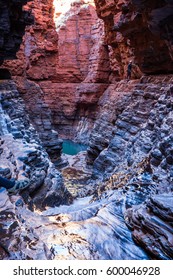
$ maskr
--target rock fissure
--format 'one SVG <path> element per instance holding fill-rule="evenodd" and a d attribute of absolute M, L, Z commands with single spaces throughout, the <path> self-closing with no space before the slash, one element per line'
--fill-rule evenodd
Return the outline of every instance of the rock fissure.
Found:
<path fill-rule="evenodd" d="M 2 78 L 0 85 L 0 175 L 9 179 L 29 179 L 29 186 L 19 194 L 10 195 L 5 188 L 0 188 L 0 259 L 82 259 L 94 260 L 109 259 L 173 259 L 173 234 L 172 209 L 173 195 L 173 119 L 172 32 L 172 17 L 173 9 L 171 1 L 144 1 L 136 0 L 126 1 L 116 0 L 108 1 L 94 0 L 74 1 L 48 0 L 34 0 L 25 6 L 26 12 L 22 12 L 22 5 L 28 1 L 18 1 L 19 5 L 2 2 L 0 19 L 2 26 L 0 33 L 0 53 L 5 61 L 0 72 Z M 74 156 L 62 155 L 62 139 L 70 139 L 89 146 L 87 150 Z M 31 21 L 30 9 L 35 17 L 34 24 L 27 28 L 16 61 L 7 61 L 15 56 L 21 42 L 25 25 Z M 131 80 L 125 79 L 129 60 L 133 60 Z M 15 20 L 8 16 L 9 11 L 17 13 Z M 9 69 L 14 80 L 10 80 Z"/>

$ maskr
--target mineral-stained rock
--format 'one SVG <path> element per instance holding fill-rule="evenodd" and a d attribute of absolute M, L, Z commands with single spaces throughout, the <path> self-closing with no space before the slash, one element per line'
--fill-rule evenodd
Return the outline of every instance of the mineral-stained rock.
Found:
<path fill-rule="evenodd" d="M 143 73 L 172 73 L 173 69 L 172 58 L 173 60 L 172 51 L 173 23 L 172 19 L 173 13 L 173 5 L 172 1 L 152 1 L 132 0 L 128 1 L 116 0 L 109 1 L 95 0 L 98 16 L 104 20 L 106 36 L 106 41 L 111 47 L 115 58 L 114 67 L 119 73 L 121 75 L 126 72 L 126 67 L 129 60 L 133 58 L 135 62 L 140 68 Z"/>
<path fill-rule="evenodd" d="M 128 210 L 126 214 L 126 220 L 132 229 L 133 233 L 133 237 L 135 241 L 143 247 L 152 255 L 158 259 L 173 259 L 173 196 L 171 192 L 167 194 L 163 194 L 152 196 L 145 205 L 134 207 Z"/>
<path fill-rule="evenodd" d="M 20 97 L 15 85 L 13 81 L 3 81 L 0 86 L 0 104 L 1 108 L 0 111 L 1 115 L 0 124 L 0 131 L 1 139 L 0 144 L 1 150 L 0 159 L 1 175 L 9 178 L 11 177 L 15 179 L 25 179 L 26 177 L 30 179 L 30 183 L 29 187 L 26 191 L 25 197 L 28 197 L 27 202 L 32 202 L 38 207 L 44 208 L 48 205 L 52 206 L 54 205 L 68 202 L 68 193 L 63 184 L 63 181 L 61 175 L 50 161 L 48 155 L 43 148 L 36 132 L 30 122 L 25 110 L 24 102 Z"/>
<path fill-rule="evenodd" d="M 19 90 L 23 95 L 31 120 L 46 148 L 47 142 L 51 143 L 58 136 L 64 138 L 75 138 L 79 142 L 87 142 L 92 127 L 98 111 L 98 101 L 109 83 L 110 67 L 108 47 L 104 44 L 104 37 L 103 22 L 97 16 L 93 0 L 77 1 L 78 2 L 57 0 L 41 1 L 35 0 L 27 5 L 28 9 L 32 9 L 32 12 L 35 17 L 35 24 L 27 29 L 21 49 L 17 54 L 18 60 L 4 64 L 11 72 L 13 77 L 17 83 Z M 47 149 L 51 157 L 56 154 L 58 163 L 58 158 L 61 152 L 61 145 L 57 142 L 57 150 L 53 145 Z M 53 135 L 47 126 L 46 120 L 58 133 L 58 135 Z M 55 14 L 53 7 L 53 2 L 55 7 Z"/>
<path fill-rule="evenodd" d="M 16 260 L 14 259 L 23 260 L 30 260 L 34 259 L 37 260 L 41 259 L 45 260 L 47 259 L 51 259 L 51 253 L 48 249 L 44 242 L 40 240 L 38 234 L 34 230 L 32 226 L 32 216 L 37 216 L 31 212 L 24 207 L 19 206 L 18 202 L 18 207 L 14 207 L 20 199 L 22 202 L 21 198 L 16 196 L 11 198 L 11 202 L 8 195 L 5 189 L 3 191 L 1 188 L 0 199 L 0 240 L 1 238 L 0 245 L 0 259 L 9 259 Z M 30 227 L 27 227 L 26 222 L 21 215 L 20 210 L 28 217 L 28 224 L 30 220 Z M 37 222 L 37 226 L 43 222 L 38 218 Z"/>
<path fill-rule="evenodd" d="M 28 29 L 16 62 L 4 64 L 6 68 L 11 67 L 12 76 L 16 79 L 22 97 L 10 81 L 1 83 L 0 93 L 0 133 L 0 174 L 8 178 L 23 179 L 30 178 L 30 187 L 21 194 L 22 198 L 9 196 L 5 190 L 1 189 L 3 201 L 0 202 L 2 210 L 0 253 L 2 259 L 50 258 L 61 259 L 149 259 L 148 253 L 155 259 L 169 259 L 173 258 L 172 237 L 173 145 L 173 85 L 172 75 L 144 76 L 139 80 L 119 81 L 119 78 L 125 77 L 127 63 L 132 57 L 137 65 L 133 67 L 132 78 L 140 78 L 141 73 L 172 73 L 172 1 L 107 1 L 95 0 L 97 13 L 104 22 L 106 38 L 104 34 L 103 22 L 97 18 L 96 12 L 92 1 L 54 1 L 63 9 L 66 3 L 66 11 L 53 14 L 52 1 L 36 0 L 26 6 L 35 14 L 35 25 Z M 82 175 L 79 179 L 88 185 L 80 193 L 80 186 L 72 186 L 75 194 L 82 197 L 69 206 L 60 204 L 71 202 L 71 196 L 64 186 L 61 175 L 50 161 L 42 145 L 43 144 L 51 156 L 52 161 L 58 165 L 62 142 L 53 128 L 64 138 L 69 137 L 89 144 L 87 158 L 89 179 Z M 73 172 L 79 175 L 71 166 L 63 169 L 66 184 L 72 178 L 74 183 Z M 42 141 L 41 143 L 35 130 L 31 125 L 24 109 L 23 100 L 24 100 L 31 119 Z M 26 202 L 32 210 L 48 209 L 41 214 L 44 218 L 26 209 Z M 9 221 L 7 234 L 4 217 Z M 37 254 L 30 254 L 33 247 Z M 11 238 L 12 232 L 18 240 Z M 86 194 L 92 197 L 83 198 Z"/>

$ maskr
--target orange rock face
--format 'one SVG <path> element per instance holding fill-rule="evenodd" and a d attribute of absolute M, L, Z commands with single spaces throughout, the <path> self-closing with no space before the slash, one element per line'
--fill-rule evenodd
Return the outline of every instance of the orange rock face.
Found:
<path fill-rule="evenodd" d="M 173 52 L 172 54 L 173 46 L 172 40 L 173 34 L 173 26 L 172 22 L 173 10 L 173 5 L 172 1 L 162 1 L 122 0 L 111 0 L 109 1 L 95 0 L 98 16 L 103 19 L 105 24 L 106 42 L 111 46 L 112 52 L 116 60 L 114 64 L 115 70 L 119 72 L 120 75 L 125 73 L 128 61 L 132 58 L 143 73 L 151 74 L 160 73 L 173 73 Z"/>
<path fill-rule="evenodd" d="M 94 1 L 72 1 L 52 0 L 44 1 L 35 0 L 28 5 L 28 9 L 32 9 L 35 19 L 35 24 L 27 30 L 21 49 L 18 53 L 18 60 L 11 62 L 7 62 L 4 66 L 9 68 L 18 85 L 20 92 L 24 93 L 23 98 L 25 99 L 27 108 L 33 123 L 39 132 L 42 139 L 45 137 L 44 120 L 49 116 L 50 126 L 57 130 L 61 137 L 66 138 L 71 137 L 79 140 L 76 132 L 78 124 L 87 117 L 89 121 L 85 134 L 85 142 L 88 138 L 90 129 L 92 126 L 98 110 L 97 104 L 99 98 L 103 93 L 109 82 L 110 69 L 109 56 L 109 51 L 104 41 L 104 33 L 103 22 L 98 17 L 96 13 Z M 92 87 L 94 82 L 96 85 Z"/>
<path fill-rule="evenodd" d="M 172 3 L 160 5 L 157 1 L 152 1 L 152 4 L 147 1 L 133 0 L 129 1 L 123 0 L 113 0 L 109 1 L 93 0 L 76 1 L 72 0 L 67 1 L 57 0 L 35 0 L 28 4 L 28 10 L 32 10 L 35 17 L 35 24 L 27 29 L 25 37 L 16 61 L 6 63 L 5 66 L 10 69 L 21 93 L 25 93 L 23 97 L 32 120 L 44 143 L 53 142 L 54 150 L 57 146 L 57 154 L 60 154 L 60 144 L 55 145 L 57 134 L 51 130 L 56 130 L 61 138 L 71 138 L 81 141 L 88 142 L 90 131 L 99 111 L 98 100 L 110 83 L 115 83 L 118 78 L 125 78 L 128 63 L 131 58 L 136 65 L 133 69 L 132 78 L 139 78 L 143 73 L 173 72 L 171 54 L 172 46 L 171 35 L 172 30 L 170 16 L 172 12 Z M 163 33 L 167 25 L 168 31 Z"/>
<path fill-rule="evenodd" d="M 18 77 L 22 76 L 26 79 L 39 80 L 51 78 L 55 73 L 56 55 L 58 51 L 57 46 L 57 42 L 58 38 L 53 20 L 54 11 L 52 5 L 52 0 L 45 1 L 45 0 L 40 1 L 36 0 L 28 3 L 27 8 L 32 11 L 35 19 L 35 24 L 28 28 L 27 28 L 23 42 L 20 50 L 17 55 L 18 59 L 12 62 L 8 62 L 11 71 L 13 76 Z"/>

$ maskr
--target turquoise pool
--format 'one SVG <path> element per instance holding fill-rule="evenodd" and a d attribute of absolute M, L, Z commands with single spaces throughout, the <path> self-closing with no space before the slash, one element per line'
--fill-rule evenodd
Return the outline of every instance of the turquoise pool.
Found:
<path fill-rule="evenodd" d="M 80 152 L 82 151 L 86 151 L 88 147 L 87 145 L 83 145 L 83 144 L 76 143 L 70 140 L 63 140 L 63 148 L 62 152 L 65 154 L 71 155 L 75 155 Z"/>

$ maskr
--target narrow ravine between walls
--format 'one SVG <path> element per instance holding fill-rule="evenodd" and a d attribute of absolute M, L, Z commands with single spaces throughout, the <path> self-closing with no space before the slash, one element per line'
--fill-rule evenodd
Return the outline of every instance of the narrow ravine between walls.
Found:
<path fill-rule="evenodd" d="M 10 260 L 128 260 L 173 259 L 173 108 L 172 23 L 173 5 L 168 1 L 153 1 L 152 5 L 146 1 L 115 1 L 87 0 L 82 1 L 40 0 L 28 1 L 25 9 L 29 19 L 24 25 L 31 23 L 27 28 L 16 60 L 7 60 L 12 58 L 6 51 L 7 45 L 3 45 L 0 75 L 0 176 L 15 180 L 30 180 L 25 190 L 10 193 L 4 185 L 0 187 L 0 259 Z M 131 78 L 127 79 L 127 65 L 131 59 L 133 64 Z M 5 7 L 9 14 L 13 6 Z M 20 44 L 13 49 L 13 57 Z M 9 33 L 9 38 L 15 38 L 13 34 Z M 31 10 L 35 19 L 32 23 Z M 13 20 L 7 23 L 13 25 Z"/>
<path fill-rule="evenodd" d="M 110 145 L 99 154 L 93 166 L 87 164 L 86 159 L 87 152 L 81 152 L 73 156 L 67 156 L 69 165 L 61 169 L 62 176 L 53 166 L 41 145 L 35 130 L 30 126 L 26 113 L 24 119 L 24 104 L 15 88 L 15 83 L 3 82 L 1 92 L 2 114 L 4 121 L 2 122 L 1 141 L 1 175 L 8 177 L 15 174 L 16 178 L 30 177 L 30 187 L 21 193 L 21 197 L 17 195 L 8 196 L 6 189 L 1 189 L 1 226 L 2 230 L 1 239 L 1 257 L 11 259 L 124 259 L 144 259 L 157 258 L 170 259 L 172 255 L 171 246 L 163 247 L 162 242 L 170 242 L 171 224 L 167 218 L 168 210 L 171 222 L 171 195 L 172 191 L 171 174 L 171 159 L 167 154 L 167 146 L 170 151 L 172 145 L 171 134 L 167 135 L 173 129 L 167 125 L 172 125 L 171 116 L 172 107 L 168 106 L 172 101 L 170 88 L 166 94 L 163 85 L 163 78 L 166 84 L 171 77 L 157 77 L 157 86 L 160 92 L 160 81 L 162 85 L 162 94 L 156 94 L 156 83 L 154 89 L 154 100 L 152 93 L 148 94 L 148 89 L 143 81 L 133 84 L 130 96 L 135 96 L 135 102 L 130 103 L 128 98 L 128 104 L 116 120 L 118 135 L 121 136 L 123 146 L 131 144 L 131 148 L 124 149 L 124 157 L 119 158 L 117 163 L 117 154 L 108 150 L 117 147 L 111 143 L 117 140 L 119 153 L 121 153 L 120 138 L 114 135 L 110 141 Z M 149 115 L 148 119 L 140 125 L 139 118 L 129 115 L 128 122 L 138 120 L 135 126 L 128 126 L 134 131 L 128 136 L 128 140 L 124 140 L 124 126 L 119 126 L 121 117 L 126 113 L 126 119 L 132 105 L 144 106 L 143 97 L 148 103 L 147 108 Z M 156 117 L 165 103 L 164 122 L 161 121 L 159 133 L 166 133 L 166 137 L 154 138 L 150 150 L 145 140 L 153 138 L 148 134 L 157 134 L 157 126 L 151 130 L 151 118 Z M 109 151 L 109 169 L 105 167 Z M 127 96 L 122 95 L 122 102 L 127 102 Z M 163 228 L 163 232 L 156 230 L 160 224 Z M 123 88 L 123 81 L 115 86 Z M 146 233 L 149 237 L 150 243 L 146 243 Z M 143 93 L 137 88 L 145 86 Z M 141 227 L 137 224 L 139 214 Z M 107 101 L 108 111 L 111 103 Z M 88 150 L 88 159 L 92 151 Z M 120 104 L 114 103 L 114 107 L 119 106 Z M 149 105 L 151 101 L 152 115 Z M 153 228 L 145 232 L 147 227 Z M 8 133 L 3 129 L 8 127 Z M 160 146 L 160 153 L 156 148 Z M 129 157 L 131 157 L 131 164 L 129 164 Z M 101 131 L 102 133 L 106 133 L 105 129 Z M 126 149 L 128 153 L 128 157 L 126 157 Z M 140 113 L 138 108 L 136 114 Z M 101 163 L 98 158 L 102 158 Z M 159 235 L 159 239 L 155 238 Z"/>

